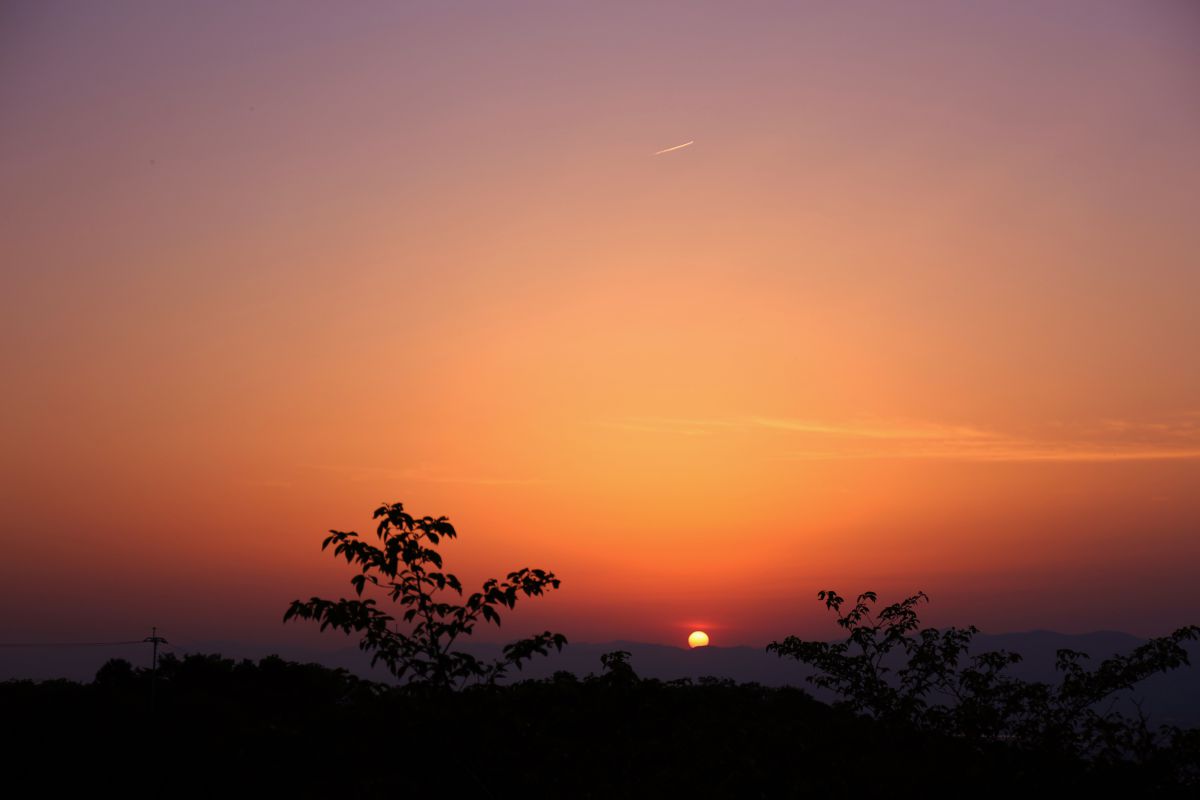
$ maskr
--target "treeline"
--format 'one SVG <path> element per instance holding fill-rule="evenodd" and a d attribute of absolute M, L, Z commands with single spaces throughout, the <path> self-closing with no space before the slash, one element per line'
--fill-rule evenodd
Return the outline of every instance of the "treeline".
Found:
<path fill-rule="evenodd" d="M 368 682 L 344 670 L 268 657 L 256 663 L 210 655 L 164 656 L 156 673 L 114 659 L 102 667 L 92 683 L 12 681 L 0 683 L 0 709 L 16 744 L 5 751 L 10 786 L 118 788 L 127 796 L 141 794 L 197 796 L 268 794 L 312 797 L 355 796 L 622 797 L 678 793 L 725 797 L 779 797 L 821 792 L 834 797 L 881 791 L 896 797 L 948 792 L 989 796 L 1019 789 L 1189 796 L 1200 786 L 1200 731 L 1182 732 L 1169 743 L 1124 762 L 1098 762 L 996 741 L 982 742 L 879 719 L 818 702 L 802 690 L 712 679 L 665 681 L 639 679 L 625 652 L 607 654 L 597 673 L 582 678 L 562 671 L 550 679 L 445 691 Z"/>

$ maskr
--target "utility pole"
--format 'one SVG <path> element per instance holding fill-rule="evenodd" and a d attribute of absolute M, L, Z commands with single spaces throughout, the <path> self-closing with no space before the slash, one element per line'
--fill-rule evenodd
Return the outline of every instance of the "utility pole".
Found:
<path fill-rule="evenodd" d="M 152 636 L 144 638 L 143 642 L 152 643 L 152 669 L 151 692 L 151 712 L 153 713 L 155 703 L 157 668 L 157 656 L 158 644 L 168 644 L 166 639 L 157 635 L 157 631 L 156 626 L 152 628 Z"/>

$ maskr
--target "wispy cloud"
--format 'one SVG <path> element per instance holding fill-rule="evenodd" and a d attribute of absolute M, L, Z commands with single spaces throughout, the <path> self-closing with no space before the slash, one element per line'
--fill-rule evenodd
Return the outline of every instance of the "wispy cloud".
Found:
<path fill-rule="evenodd" d="M 478 485 L 520 485 L 545 483 L 547 479 L 536 477 L 515 477 L 459 473 L 436 465 L 423 464 L 416 467 L 399 469 L 350 465 L 306 464 L 301 468 L 337 473 L 343 475 L 352 482 L 362 482 L 380 479 Z"/>
<path fill-rule="evenodd" d="M 999 438 L 999 434 L 973 427 L 943 425 L 934 423 L 905 421 L 888 423 L 840 424 L 781 418 L 752 418 L 751 422 L 757 426 L 808 433 L 857 438 L 868 438 L 910 440 L 982 440 Z"/>
<path fill-rule="evenodd" d="M 702 436 L 711 435 L 716 432 L 740 429 L 745 430 L 753 426 L 747 421 L 649 417 L 630 417 L 614 420 L 606 420 L 599 422 L 606 427 L 643 432 L 693 436 Z"/>
<path fill-rule="evenodd" d="M 292 481 L 273 478 L 266 478 L 262 479 L 251 479 L 240 481 L 242 485 L 258 488 L 279 489 L 291 489 L 293 485 Z"/>
<path fill-rule="evenodd" d="M 702 436 L 775 433 L 778 437 L 777 458 L 800 460 L 909 459 L 990 462 L 1120 462 L 1200 459 L 1200 423 L 1189 413 L 1168 419 L 1152 420 L 1107 419 L 1085 424 L 1048 426 L 1050 432 L 1020 433 L 971 425 L 905 419 L 819 420 L 808 418 L 752 417 L 703 419 L 673 418 L 629 418 L 608 423 L 623 429 L 669 435 Z"/>

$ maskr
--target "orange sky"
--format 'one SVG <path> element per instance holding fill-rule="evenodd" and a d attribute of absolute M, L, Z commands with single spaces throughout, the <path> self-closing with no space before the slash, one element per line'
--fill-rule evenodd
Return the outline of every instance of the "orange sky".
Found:
<path fill-rule="evenodd" d="M 1 638 L 140 637 L 152 623 L 185 639 L 280 640 L 314 634 L 279 622 L 290 599 L 349 591 L 349 573 L 318 548 L 327 528 L 368 530 L 375 505 L 400 499 L 416 514 L 448 514 L 462 536 L 447 548 L 447 566 L 472 582 L 525 565 L 554 569 L 563 588 L 516 609 L 499 639 L 552 626 L 578 641 L 621 639 L 678 643 L 699 626 L 718 644 L 762 644 L 790 633 L 836 635 L 814 596 L 818 589 L 930 594 L 929 621 L 1004 630 L 1112 628 L 1153 635 L 1200 619 L 1200 358 L 1200 225 L 1200 15 L 1190 3 L 1053 3 L 1001 4 L 504 4 L 305 5 L 7 4 L 0 14 L 0 217 L 3 375 Z"/>

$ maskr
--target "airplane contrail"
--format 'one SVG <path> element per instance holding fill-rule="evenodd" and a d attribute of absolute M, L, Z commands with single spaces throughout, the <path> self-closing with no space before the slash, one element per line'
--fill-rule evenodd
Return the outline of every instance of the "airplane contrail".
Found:
<path fill-rule="evenodd" d="M 694 144 L 694 140 L 685 143 L 664 149 L 652 154 L 656 156 L 666 153 L 684 148 L 690 145 Z"/>

